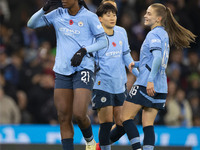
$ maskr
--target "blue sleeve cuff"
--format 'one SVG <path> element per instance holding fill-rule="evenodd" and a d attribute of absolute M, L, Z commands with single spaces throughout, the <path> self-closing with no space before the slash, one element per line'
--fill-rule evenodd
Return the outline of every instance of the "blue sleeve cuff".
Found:
<path fill-rule="evenodd" d="M 130 53 L 125 54 L 127 55 L 123 55 L 124 61 L 127 68 L 128 68 L 129 64 L 134 61 L 130 54 Z"/>
<path fill-rule="evenodd" d="M 108 42 L 107 38 L 105 34 L 101 34 L 103 35 L 97 37 L 96 42 L 91 45 L 85 47 L 88 53 L 94 52 L 102 49 L 108 46 Z"/>
<path fill-rule="evenodd" d="M 132 71 L 132 72 L 137 78 L 139 76 L 139 72 L 137 68 L 133 68 Z"/>
<path fill-rule="evenodd" d="M 135 65 L 134 64 L 134 68 L 139 68 L 139 63 L 141 62 L 137 61 L 134 61 Z"/>

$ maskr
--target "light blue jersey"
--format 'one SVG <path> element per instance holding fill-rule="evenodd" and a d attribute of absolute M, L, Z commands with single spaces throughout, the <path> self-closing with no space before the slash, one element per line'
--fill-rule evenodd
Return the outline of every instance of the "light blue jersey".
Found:
<path fill-rule="evenodd" d="M 125 37 L 127 37 L 127 33 L 125 29 L 123 27 L 115 25 L 114 28 L 115 31 L 122 32 L 122 35 L 123 33 Z M 128 40 L 128 39 L 127 38 L 127 40 Z"/>
<path fill-rule="evenodd" d="M 114 33 L 112 36 L 108 36 L 109 46 L 108 48 L 105 48 L 97 52 L 97 56 L 96 61 L 99 62 L 100 70 L 97 72 L 94 87 L 94 89 L 102 90 L 110 93 L 115 94 L 123 93 L 125 90 L 125 85 L 127 81 L 127 77 L 126 72 L 125 65 L 128 64 L 133 61 L 132 57 L 130 55 L 130 50 L 128 42 L 126 35 L 122 32 L 115 28 L 114 29 Z M 124 58 L 128 58 L 130 60 L 124 60 Z M 128 55 L 130 56 L 128 57 L 124 57 Z"/>
<path fill-rule="evenodd" d="M 168 61 L 170 48 L 169 47 L 169 38 L 167 33 L 164 29 L 163 27 L 159 26 L 153 29 L 147 34 L 146 38 L 143 43 L 141 49 L 140 54 L 139 71 L 140 69 L 139 75 L 134 85 L 141 85 L 146 87 L 149 78 L 150 72 L 152 68 L 152 63 L 154 58 L 152 52 L 152 51 L 157 50 L 161 51 L 162 57 L 162 62 L 159 68 L 159 70 L 154 79 L 153 80 L 154 86 L 154 90 L 159 93 L 167 93 L 167 79 L 165 71 L 166 70 Z"/>
<path fill-rule="evenodd" d="M 58 9 L 51 12 L 44 16 L 44 20 L 46 20 L 48 24 L 53 24 L 55 29 L 58 29 L 56 30 L 56 34 L 57 42 L 57 49 L 54 68 L 53 69 L 55 72 L 66 75 L 70 75 L 76 71 L 80 71 L 84 68 L 89 70 L 94 71 L 94 62 L 93 57 L 89 57 L 89 55 L 85 56 L 80 66 L 76 67 L 72 67 L 71 65 L 71 61 L 70 61 L 73 56 L 81 47 L 85 47 L 92 44 L 94 40 L 93 39 L 104 34 L 104 31 L 99 21 L 97 16 L 93 13 L 82 7 L 79 11 L 75 16 L 69 15 L 67 9 L 59 8 Z"/>

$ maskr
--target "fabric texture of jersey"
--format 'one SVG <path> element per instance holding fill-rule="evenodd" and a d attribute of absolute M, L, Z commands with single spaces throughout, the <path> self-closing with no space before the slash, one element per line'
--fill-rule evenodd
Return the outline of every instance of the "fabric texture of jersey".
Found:
<path fill-rule="evenodd" d="M 153 29 L 147 34 L 146 38 L 143 43 L 141 49 L 140 54 L 139 71 L 140 69 L 139 75 L 134 85 L 141 85 L 146 87 L 147 85 L 149 75 L 152 67 L 153 57 L 152 51 L 156 50 L 160 50 L 162 53 L 162 63 L 160 67 L 158 72 L 153 81 L 155 91 L 159 93 L 167 93 L 168 89 L 167 88 L 167 79 L 165 69 L 166 71 L 168 61 L 170 48 L 169 47 L 169 38 L 167 33 L 164 29 L 163 27 L 159 26 Z"/>
<path fill-rule="evenodd" d="M 75 16 L 73 16 L 69 14 L 67 9 L 61 8 L 59 8 L 43 16 L 43 18 L 47 25 L 53 24 L 54 28 L 56 29 L 57 47 L 56 53 L 55 64 L 53 70 L 57 73 L 65 75 L 70 75 L 77 71 L 83 70 L 83 68 L 88 69 L 92 71 L 94 71 L 94 58 L 89 56 L 88 54 L 84 57 L 82 63 L 77 67 L 72 67 L 70 61 L 73 56 L 81 47 L 85 47 L 89 45 L 93 44 L 95 38 L 105 35 L 103 28 L 96 15 L 85 8 L 83 6 Z"/>
<path fill-rule="evenodd" d="M 116 94 L 123 93 L 125 90 L 125 85 L 127 81 L 127 77 L 126 73 L 124 56 L 126 55 L 130 55 L 130 50 L 127 38 L 122 32 L 115 29 L 113 35 L 111 36 L 107 36 L 108 38 L 109 44 L 108 48 L 103 48 L 105 49 L 99 50 L 96 54 L 96 59 L 97 63 L 99 63 L 100 70 L 97 72 L 94 87 L 94 89 L 102 90 L 107 92 L 109 93 Z"/>

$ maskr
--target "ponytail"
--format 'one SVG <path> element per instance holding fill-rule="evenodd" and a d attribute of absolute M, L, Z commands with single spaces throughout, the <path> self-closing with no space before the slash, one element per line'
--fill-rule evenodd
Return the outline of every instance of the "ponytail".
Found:
<path fill-rule="evenodd" d="M 195 42 L 195 39 L 196 35 L 195 35 L 190 31 L 183 27 L 177 22 L 172 13 L 170 9 L 170 8 L 164 6 L 164 5 L 157 3 L 153 4 L 150 6 L 156 9 L 155 10 L 158 16 L 161 16 L 162 18 L 161 22 L 162 26 L 164 26 L 169 36 L 170 41 L 170 45 L 173 45 L 178 48 L 186 48 L 190 47 L 190 43 L 193 42 Z"/>
<path fill-rule="evenodd" d="M 195 42 L 195 37 L 196 37 L 192 32 L 187 29 L 183 27 L 177 22 L 172 13 L 170 9 L 171 8 L 166 7 L 166 10 L 167 14 L 165 28 L 169 35 L 171 45 L 173 45 L 178 48 L 186 48 L 190 47 L 190 43 L 193 42 Z"/>
<path fill-rule="evenodd" d="M 85 7 L 85 8 L 89 10 L 89 9 L 86 4 L 84 0 L 78 0 L 79 5 L 81 5 Z"/>

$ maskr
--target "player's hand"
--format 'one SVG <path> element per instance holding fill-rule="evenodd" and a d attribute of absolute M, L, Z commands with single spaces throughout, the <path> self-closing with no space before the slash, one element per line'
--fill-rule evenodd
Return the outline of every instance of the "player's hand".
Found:
<path fill-rule="evenodd" d="M 154 96 L 155 92 L 156 93 L 154 89 L 154 83 L 152 82 L 148 82 L 147 85 L 147 89 L 146 87 L 147 93 L 149 96 Z"/>
<path fill-rule="evenodd" d="M 81 48 L 81 49 L 77 51 L 74 55 L 71 60 L 71 65 L 74 67 L 76 67 L 80 65 L 84 56 L 88 53 L 87 52 L 85 48 Z"/>
<path fill-rule="evenodd" d="M 132 73 L 132 69 L 134 68 L 135 63 L 133 62 L 131 62 L 128 67 L 130 72 Z"/>
<path fill-rule="evenodd" d="M 50 8 L 50 7 L 55 5 L 61 2 L 61 0 L 47 0 L 44 6 L 43 5 L 43 9 L 44 11 L 48 11 Z"/>

